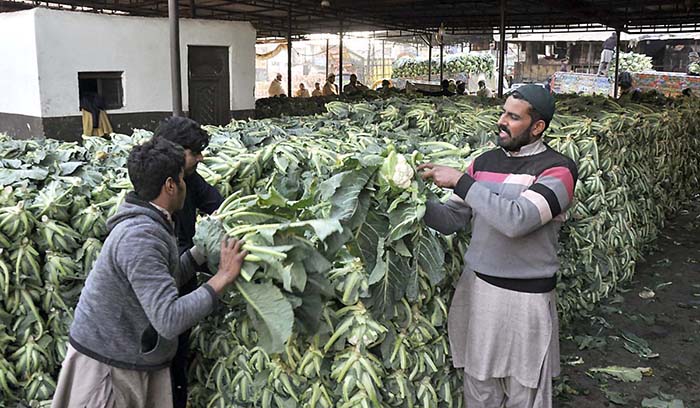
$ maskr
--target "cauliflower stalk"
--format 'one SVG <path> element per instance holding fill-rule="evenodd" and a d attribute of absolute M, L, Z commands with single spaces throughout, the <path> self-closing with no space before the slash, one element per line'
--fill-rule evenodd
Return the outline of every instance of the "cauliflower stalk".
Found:
<path fill-rule="evenodd" d="M 398 153 L 391 147 L 388 155 L 385 159 L 380 170 L 380 175 L 393 187 L 401 189 L 406 189 L 410 187 L 415 173 L 413 167 L 406 159 L 403 155 Z"/>

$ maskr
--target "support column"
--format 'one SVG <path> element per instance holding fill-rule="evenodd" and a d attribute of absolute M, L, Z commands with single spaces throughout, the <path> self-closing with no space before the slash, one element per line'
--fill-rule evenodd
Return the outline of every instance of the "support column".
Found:
<path fill-rule="evenodd" d="M 368 39 L 367 59 L 365 63 L 365 77 L 363 80 L 366 86 L 369 82 L 371 86 L 372 66 L 371 67 L 372 59 L 372 40 Z"/>
<path fill-rule="evenodd" d="M 621 41 L 621 31 L 618 27 L 616 30 L 617 38 L 615 58 L 614 84 L 614 97 L 617 98 L 619 93 L 618 89 L 619 63 L 619 58 L 621 50 L 620 51 Z"/>
<path fill-rule="evenodd" d="M 429 36 L 428 47 L 428 81 L 431 81 L 432 77 L 432 35 Z"/>
<path fill-rule="evenodd" d="M 170 30 L 171 87 L 172 101 L 172 116 L 183 116 L 182 107 L 182 95 L 181 74 L 180 53 L 179 30 L 179 17 L 178 0 L 168 0 L 168 11 Z"/>
<path fill-rule="evenodd" d="M 194 18 L 198 17 L 197 16 L 196 9 L 196 5 L 195 0 L 190 0 L 191 17 Z"/>
<path fill-rule="evenodd" d="M 327 79 L 329 75 L 329 40 L 327 37 L 326 42 L 326 58 L 325 75 L 325 79 Z"/>
<path fill-rule="evenodd" d="M 288 10 L 288 20 L 287 43 L 287 60 L 288 64 L 287 71 L 287 81 L 288 87 L 287 94 L 288 98 L 293 96 L 292 79 L 292 25 L 292 3 L 290 2 Z"/>
<path fill-rule="evenodd" d="M 500 38 L 499 61 L 498 86 L 498 97 L 501 98 L 503 97 L 503 79 L 505 71 L 505 53 L 506 49 L 505 38 L 505 16 L 506 0 L 501 0 L 500 19 Z"/>
<path fill-rule="evenodd" d="M 439 67 L 440 77 L 440 81 L 441 83 L 444 78 L 444 45 L 442 41 L 440 44 L 440 63 Z"/>
<path fill-rule="evenodd" d="M 385 40 L 382 40 L 382 78 L 385 79 L 386 79 L 385 65 Z"/>
<path fill-rule="evenodd" d="M 341 19 L 340 24 L 339 49 L 339 66 L 338 89 L 338 94 L 342 94 L 343 90 L 343 80 L 342 82 L 343 74 L 343 23 Z"/>

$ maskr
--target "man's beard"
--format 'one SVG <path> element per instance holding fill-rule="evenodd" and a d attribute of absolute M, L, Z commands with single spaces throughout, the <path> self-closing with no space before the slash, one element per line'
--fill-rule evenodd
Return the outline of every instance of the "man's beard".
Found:
<path fill-rule="evenodd" d="M 496 141 L 497 145 L 503 148 L 508 151 L 512 152 L 516 152 L 520 150 L 523 146 L 530 144 L 533 140 L 532 136 L 530 135 L 532 124 L 520 134 L 513 137 L 510 130 L 507 126 L 503 125 L 498 125 L 498 129 L 496 133 Z M 504 141 L 500 136 L 500 131 L 505 131 L 510 137 Z"/>

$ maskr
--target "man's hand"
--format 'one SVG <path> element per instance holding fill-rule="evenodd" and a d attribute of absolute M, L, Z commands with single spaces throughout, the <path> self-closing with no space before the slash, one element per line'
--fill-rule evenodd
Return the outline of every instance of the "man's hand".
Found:
<path fill-rule="evenodd" d="M 458 170 L 450 167 L 428 163 L 418 165 L 417 171 L 422 172 L 421 177 L 425 180 L 432 179 L 435 185 L 442 188 L 454 188 L 459 180 L 463 175 L 465 174 Z"/>
<path fill-rule="evenodd" d="M 218 272 L 207 283 L 219 294 L 229 285 L 234 282 L 239 275 L 245 257 L 247 256 L 248 252 L 241 249 L 244 243 L 242 240 L 230 239 L 224 239 L 221 243 L 221 254 Z"/>

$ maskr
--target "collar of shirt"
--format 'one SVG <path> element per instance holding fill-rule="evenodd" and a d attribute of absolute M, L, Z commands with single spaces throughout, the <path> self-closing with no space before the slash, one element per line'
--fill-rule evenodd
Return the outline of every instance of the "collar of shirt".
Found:
<path fill-rule="evenodd" d="M 531 156 L 545 151 L 546 149 L 541 137 L 535 141 L 529 144 L 524 146 L 517 152 L 510 152 L 502 148 L 502 149 L 508 157 L 522 157 Z"/>
<path fill-rule="evenodd" d="M 153 202 L 151 200 L 150 204 L 165 215 L 167 220 L 172 224 L 173 222 L 172 216 L 165 208 L 161 207 Z"/>

